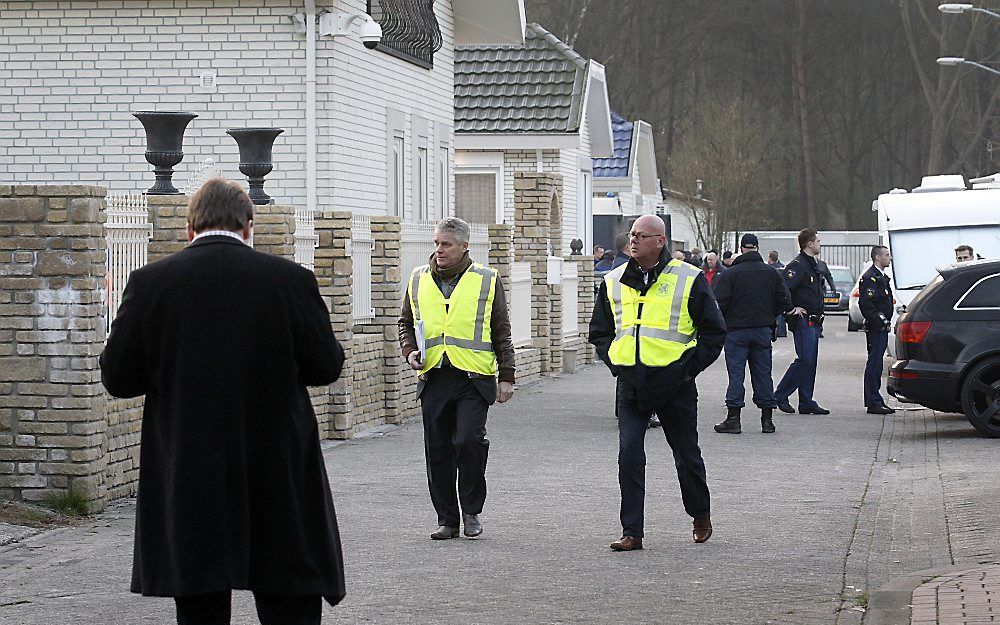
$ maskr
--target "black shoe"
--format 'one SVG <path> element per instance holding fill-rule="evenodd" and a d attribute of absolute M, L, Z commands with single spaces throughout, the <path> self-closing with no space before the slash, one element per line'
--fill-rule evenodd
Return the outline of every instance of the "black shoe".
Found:
<path fill-rule="evenodd" d="M 823 408 L 817 404 L 814 408 L 800 408 L 798 413 L 805 415 L 828 415 L 832 412 L 830 410 Z"/>
<path fill-rule="evenodd" d="M 656 427 L 661 427 L 661 423 L 657 415 L 654 413 L 651 417 L 647 425 L 647 429 L 658 428 Z"/>
<path fill-rule="evenodd" d="M 894 414 L 895 410 L 883 404 L 879 406 L 871 406 L 867 408 L 867 413 L 881 415 Z"/>
<path fill-rule="evenodd" d="M 783 401 L 778 404 L 778 409 L 785 413 L 794 414 L 795 410 L 787 400 Z"/>
<path fill-rule="evenodd" d="M 482 533 L 483 529 L 477 515 L 469 514 L 463 515 L 464 521 L 464 534 L 468 537 L 477 537 Z M 457 537 L 457 528 L 455 534 Z"/>
<path fill-rule="evenodd" d="M 775 426 L 773 422 L 773 409 L 767 408 L 762 408 L 761 421 L 762 433 L 775 433 Z"/>
<path fill-rule="evenodd" d="M 456 527 L 451 527 L 442 525 L 438 527 L 438 529 L 430 535 L 433 540 L 445 540 L 459 537 L 459 529 Z"/>
<path fill-rule="evenodd" d="M 740 415 L 741 409 L 736 407 L 729 407 L 727 418 L 722 422 L 714 426 L 715 431 L 719 433 L 741 434 L 741 430 Z"/>

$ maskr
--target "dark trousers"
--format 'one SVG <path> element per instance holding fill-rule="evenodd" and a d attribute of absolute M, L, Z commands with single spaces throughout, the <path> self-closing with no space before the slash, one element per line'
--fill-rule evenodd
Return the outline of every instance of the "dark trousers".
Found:
<path fill-rule="evenodd" d="M 619 448 L 619 480 L 621 492 L 621 521 L 624 535 L 642 537 L 643 533 L 646 455 L 644 449 L 644 439 L 651 414 L 655 410 L 661 422 L 663 431 L 672 450 L 685 510 L 692 518 L 710 514 L 710 498 L 704 463 L 698 443 L 697 422 L 697 388 L 693 381 L 681 385 L 668 401 L 652 407 L 640 406 L 636 387 L 620 375 L 617 380 L 620 443 Z"/>
<path fill-rule="evenodd" d="M 253 592 L 259 620 L 264 625 L 320 625 L 323 601 L 319 595 L 296 596 L 292 595 L 275 595 Z M 178 625 L 229 625 L 231 613 L 231 590 L 215 593 L 175 598 Z"/>
<path fill-rule="evenodd" d="M 796 357 L 787 370 L 775 390 L 775 397 L 779 403 L 786 402 L 793 392 L 798 391 L 799 409 L 810 409 L 818 406 L 813 397 L 817 367 L 819 340 L 819 326 L 815 324 L 810 325 L 805 319 L 797 318 L 788 324 L 793 334 Z"/>
<path fill-rule="evenodd" d="M 780 338 L 787 336 L 788 326 L 786 321 L 784 315 L 778 315 L 776 318 L 776 336 Z"/>
<path fill-rule="evenodd" d="M 423 419 L 426 461 L 430 494 L 440 525 L 459 528 L 460 513 L 458 505 L 465 514 L 478 514 L 482 512 L 487 492 L 485 475 L 489 446 L 486 436 L 486 425 L 489 403 L 465 372 L 450 367 L 431 371 L 420 396 Z M 456 497 L 456 478 L 459 491 Z"/>
<path fill-rule="evenodd" d="M 888 344 L 888 331 L 867 331 L 866 338 L 868 357 L 864 375 L 864 403 L 866 407 L 876 407 L 884 405 L 884 400 L 880 394 L 881 378 L 884 364 L 883 360 Z"/>
<path fill-rule="evenodd" d="M 752 401 L 758 408 L 777 408 L 773 389 L 772 370 L 771 327 L 733 329 L 727 333 L 725 341 L 725 358 L 729 381 L 725 402 L 727 407 L 740 408 L 745 406 L 745 390 L 744 385 L 746 368 L 749 363 L 753 393 Z"/>

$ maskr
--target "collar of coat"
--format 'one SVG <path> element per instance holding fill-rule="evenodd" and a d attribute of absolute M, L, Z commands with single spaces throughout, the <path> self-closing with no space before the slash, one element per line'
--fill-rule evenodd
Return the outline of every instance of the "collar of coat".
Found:
<path fill-rule="evenodd" d="M 733 262 L 733 266 L 740 264 L 754 262 L 764 263 L 763 259 L 759 252 L 755 250 L 750 250 L 752 251 L 745 252 L 736 257 Z"/>
<path fill-rule="evenodd" d="M 639 291 L 643 292 L 658 279 L 659 275 L 668 263 L 667 249 L 665 245 L 661 252 L 660 257 L 656 264 L 647 272 L 649 275 L 649 281 L 647 285 L 643 278 L 643 269 L 635 259 L 630 257 L 621 278 L 621 283 Z"/>
<path fill-rule="evenodd" d="M 467 251 L 462 259 L 457 263 L 451 267 L 443 269 L 437 266 L 435 255 L 431 254 L 429 261 L 429 267 L 432 274 L 444 280 L 450 280 L 459 275 L 464 273 L 473 263 L 470 255 Z"/>

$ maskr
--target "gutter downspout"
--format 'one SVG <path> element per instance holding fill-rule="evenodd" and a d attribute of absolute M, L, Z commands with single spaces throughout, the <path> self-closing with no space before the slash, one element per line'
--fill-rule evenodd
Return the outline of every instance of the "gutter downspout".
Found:
<path fill-rule="evenodd" d="M 305 0 L 306 48 L 306 76 L 305 80 L 306 94 L 306 186 L 307 210 L 310 217 L 315 214 L 317 207 L 317 135 L 316 110 L 317 106 L 316 87 L 316 5 L 315 0 Z"/>

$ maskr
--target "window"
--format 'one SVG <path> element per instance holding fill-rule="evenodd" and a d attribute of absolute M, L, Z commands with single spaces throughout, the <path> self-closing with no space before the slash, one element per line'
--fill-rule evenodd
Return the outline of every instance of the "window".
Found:
<path fill-rule="evenodd" d="M 417 151 L 417 160 L 418 184 L 418 211 L 419 219 L 427 220 L 432 218 L 430 212 L 428 182 L 429 184 L 428 157 L 428 151 L 426 147 L 420 147 Z"/>
<path fill-rule="evenodd" d="M 405 138 L 397 135 L 394 139 L 393 159 L 394 165 L 393 172 L 392 195 L 394 214 L 403 218 L 404 212 L 405 166 Z"/>
<path fill-rule="evenodd" d="M 449 198 L 450 200 L 449 175 L 449 151 L 448 147 L 441 147 L 439 151 L 439 156 L 437 168 L 438 177 L 437 192 L 437 200 L 438 216 L 441 218 L 447 217 L 450 213 Z"/>
<path fill-rule="evenodd" d="M 433 67 L 433 54 L 443 46 L 443 40 L 434 11 L 434 0 L 368 0 L 367 11 L 382 28 L 383 32 L 381 40 L 376 49 L 421 67 L 429 69 Z"/>
<path fill-rule="evenodd" d="M 470 223 L 498 223 L 498 174 L 492 171 L 472 170 L 464 170 L 455 174 L 456 185 L 455 194 L 455 216 L 459 217 Z"/>
<path fill-rule="evenodd" d="M 957 309 L 1000 309 L 1000 274 L 995 274 L 978 280 L 969 291 L 961 297 L 955 307 Z"/>

